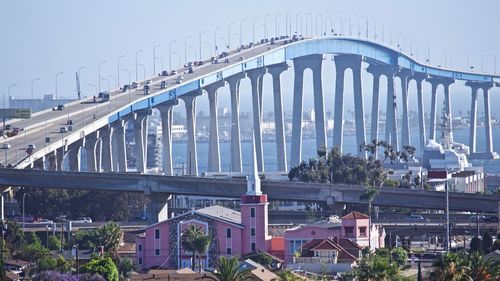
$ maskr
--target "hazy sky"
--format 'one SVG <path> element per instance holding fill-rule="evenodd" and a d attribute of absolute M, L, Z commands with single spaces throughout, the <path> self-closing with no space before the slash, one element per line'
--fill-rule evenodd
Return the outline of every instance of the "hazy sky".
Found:
<path fill-rule="evenodd" d="M 382 27 L 384 23 L 384 39 L 388 44 L 390 31 L 395 42 L 396 32 L 390 27 L 395 27 L 405 35 L 408 51 L 410 42 L 414 53 L 418 50 L 420 58 L 426 57 L 429 45 L 431 52 L 431 63 L 444 65 L 446 56 L 448 65 L 452 63 L 454 67 L 465 68 L 467 53 L 471 64 L 479 71 L 483 59 L 484 69 L 493 72 L 494 64 L 493 55 L 500 59 L 500 1 L 455 1 L 447 0 L 391 1 L 387 0 L 347 1 L 283 1 L 270 0 L 234 1 L 213 0 L 209 1 L 111 1 L 93 0 L 79 1 L 47 0 L 43 1 L 1 0 L 0 33 L 2 37 L 0 45 L 0 94 L 6 94 L 10 83 L 18 83 L 11 93 L 14 97 L 25 98 L 30 96 L 31 79 L 41 78 L 35 85 L 35 97 L 54 93 L 56 72 L 64 72 L 59 81 L 59 95 L 67 97 L 76 97 L 75 86 L 75 72 L 82 66 L 87 66 L 82 72 L 81 80 L 83 95 L 90 95 L 89 83 L 98 84 L 97 71 L 99 61 L 106 60 L 102 67 L 102 76 L 116 83 L 109 75 L 117 76 L 117 58 L 121 55 L 127 55 L 121 61 L 121 68 L 128 68 L 135 80 L 135 52 L 140 49 L 144 50 L 139 56 L 139 62 L 145 65 L 147 77 L 153 74 L 152 43 L 160 44 L 157 53 L 168 69 L 168 45 L 171 40 L 177 40 L 173 47 L 184 61 L 184 37 L 190 35 L 188 45 L 195 48 L 198 56 L 198 30 L 207 30 L 202 39 L 213 46 L 215 26 L 223 26 L 218 35 L 227 39 L 227 24 L 231 22 L 231 45 L 237 45 L 240 20 L 247 19 L 243 24 L 243 42 L 251 41 L 252 18 L 259 17 L 258 23 L 262 23 L 265 15 L 272 14 L 267 19 L 268 33 L 274 35 L 275 29 L 275 13 L 281 13 L 278 18 L 281 34 L 285 27 L 285 14 L 289 13 L 292 20 L 292 29 L 295 30 L 295 13 L 301 13 L 305 31 L 305 14 L 310 13 L 315 17 L 320 13 L 327 19 L 327 13 L 338 17 L 338 12 L 343 14 L 344 32 L 347 32 L 348 15 L 351 15 L 351 24 L 357 23 L 357 14 L 361 19 L 362 33 L 365 34 L 365 18 L 370 18 L 370 37 L 373 37 L 373 23 L 378 22 L 377 30 L 380 38 Z M 455 110 L 469 111 L 470 93 L 463 83 L 456 83 L 452 88 L 452 104 Z M 323 70 L 326 111 L 333 109 L 334 69 L 332 62 L 326 62 Z M 371 75 L 364 75 L 365 112 L 369 112 L 371 101 L 367 99 L 371 91 Z M 283 75 L 285 97 L 291 97 L 293 71 L 289 71 Z M 492 111 L 500 116 L 500 90 L 496 89 L 492 91 Z M 247 81 L 242 86 L 242 102 L 250 101 Z M 228 90 L 223 90 L 221 96 L 221 106 L 227 106 L 229 99 Z M 270 78 L 265 78 L 265 97 L 270 100 L 272 96 L 269 90 Z M 261 38 L 263 34 L 262 24 L 257 24 L 256 37 Z M 206 97 L 201 97 L 199 109 L 206 110 Z M 310 92 L 310 74 L 306 74 L 306 92 Z M 126 72 L 119 72 L 122 84 L 128 80 Z M 291 98 L 285 98 L 285 109 L 291 110 Z M 210 51 L 204 42 L 202 56 L 207 57 Z M 305 98 L 305 108 L 311 107 L 312 102 Z M 346 98 L 347 107 L 352 107 L 352 98 Z M 415 99 L 413 84 L 411 92 L 411 100 Z M 481 98 L 478 112 L 483 112 Z M 188 56 L 193 57 L 193 50 L 189 49 Z M 173 55 L 173 63 L 177 65 L 177 57 Z M 426 95 L 426 105 L 430 100 L 430 95 Z M 106 82 L 102 82 L 102 87 L 107 88 Z M 265 110 L 272 110 L 266 103 Z M 161 69 L 157 61 L 157 72 Z M 139 78 L 142 72 L 139 68 Z"/>

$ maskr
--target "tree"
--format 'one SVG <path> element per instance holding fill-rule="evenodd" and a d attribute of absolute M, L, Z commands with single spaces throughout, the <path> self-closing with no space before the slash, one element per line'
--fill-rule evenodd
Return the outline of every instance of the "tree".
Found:
<path fill-rule="evenodd" d="M 200 273 L 202 269 L 201 258 L 201 254 L 205 253 L 207 251 L 212 239 L 211 238 L 211 237 L 207 235 L 203 235 L 195 238 L 194 242 L 193 240 L 195 250 L 198 254 L 198 259 L 199 269 Z"/>
<path fill-rule="evenodd" d="M 108 223 L 103 226 L 92 230 L 86 231 L 77 231 L 75 235 L 75 243 L 79 245 L 79 247 L 84 248 L 94 248 L 99 246 L 103 246 L 105 251 L 114 257 L 116 257 L 118 248 L 123 241 L 123 231 L 120 226 L 115 223 Z"/>
<path fill-rule="evenodd" d="M 135 270 L 135 265 L 131 259 L 129 258 L 121 258 L 119 262 L 117 267 L 119 272 L 120 276 L 124 278 L 130 278 L 131 272 Z"/>
<path fill-rule="evenodd" d="M 492 247 L 493 243 L 493 240 L 491 234 L 488 232 L 484 232 L 482 239 L 481 246 L 482 250 L 484 253 L 488 253 L 491 252 Z"/>
<path fill-rule="evenodd" d="M 433 264 L 433 269 L 430 274 L 431 280 L 442 281 L 453 281 L 472 280 L 468 274 L 470 269 L 465 261 L 456 253 L 447 253 L 440 259 L 436 260 Z"/>
<path fill-rule="evenodd" d="M 476 236 L 475 236 L 471 239 L 470 246 L 470 251 L 471 253 L 482 250 L 481 249 L 481 239 Z"/>
<path fill-rule="evenodd" d="M 500 250 L 500 239 L 497 238 L 494 243 L 493 245 L 493 249 L 492 249 L 493 251 Z"/>
<path fill-rule="evenodd" d="M 10 253 L 14 253 L 19 250 L 20 250 L 23 245 L 25 244 L 24 233 L 17 223 L 14 221 L 7 221 L 6 225 L 6 230 L 4 236 L 6 244 L 6 249 L 7 247 Z M 5 228 L 5 227 L 2 223 L 2 228 Z"/>
<path fill-rule="evenodd" d="M 55 235 L 53 235 L 48 238 L 48 246 L 49 250 L 58 250 L 60 248 L 61 242 L 59 238 Z"/>
<path fill-rule="evenodd" d="M 93 274 L 98 274 L 102 276 L 109 281 L 119 281 L 119 276 L 118 271 L 116 266 L 113 262 L 110 257 L 99 257 L 91 260 L 86 264 L 82 266 L 82 271 Z"/>
<path fill-rule="evenodd" d="M 484 281 L 491 280 L 492 276 L 491 272 L 495 272 L 495 264 L 485 261 L 482 254 L 476 251 L 468 256 L 468 260 L 470 269 L 470 273 L 469 274 L 473 281 Z M 496 266 L 496 272 L 499 273 L 498 268 L 499 270 L 498 263 Z"/>
<path fill-rule="evenodd" d="M 393 261 L 397 263 L 397 265 L 401 268 L 405 266 L 407 262 L 408 258 L 408 254 L 406 250 L 400 247 L 396 247 L 392 249 L 390 253 Z"/>
<path fill-rule="evenodd" d="M 239 264 L 238 257 L 229 258 L 222 256 L 215 263 L 215 269 L 214 274 L 218 281 L 232 281 L 251 280 L 251 275 L 249 269 L 243 269 Z"/>
<path fill-rule="evenodd" d="M 296 275 L 292 272 L 289 270 L 284 270 L 278 274 L 279 277 L 281 281 L 298 281 L 303 280 L 303 279 Z"/>
<path fill-rule="evenodd" d="M 39 242 L 37 243 L 29 244 L 22 246 L 19 256 L 22 259 L 27 260 L 33 262 L 35 262 L 43 258 L 48 257 L 50 253 L 48 249 L 44 247 Z"/>
<path fill-rule="evenodd" d="M 182 246 L 186 252 L 191 252 L 192 256 L 191 261 L 191 269 L 193 270 L 195 269 L 195 265 L 196 249 L 194 243 L 195 239 L 200 236 L 204 234 L 203 233 L 201 229 L 195 225 L 190 225 L 182 232 L 182 236 L 181 240 Z"/>

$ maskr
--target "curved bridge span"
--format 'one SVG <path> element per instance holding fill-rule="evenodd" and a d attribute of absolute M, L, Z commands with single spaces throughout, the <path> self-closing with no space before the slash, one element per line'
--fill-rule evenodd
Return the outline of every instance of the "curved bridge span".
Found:
<path fill-rule="evenodd" d="M 240 80 L 246 77 L 250 78 L 252 94 L 253 128 L 255 133 L 258 167 L 261 172 L 265 171 L 262 147 L 262 91 L 263 75 L 268 73 L 272 75 L 278 171 L 287 171 L 288 164 L 295 165 L 301 161 L 302 133 L 303 73 L 305 69 L 311 69 L 313 74 L 313 97 L 305 97 L 314 99 L 316 142 L 318 148 L 326 144 L 325 110 L 321 71 L 324 59 L 329 56 L 334 60 L 336 71 L 334 122 L 334 146 L 342 147 L 343 137 L 344 86 L 345 70 L 352 69 L 356 133 L 356 141 L 358 145 L 372 139 L 385 139 L 395 147 L 410 144 L 410 136 L 408 112 L 408 82 L 415 79 L 417 87 L 420 135 L 422 144 L 428 139 L 435 139 L 436 123 L 436 98 L 438 86 L 443 86 L 447 111 L 450 115 L 452 106 L 449 85 L 463 80 L 472 92 L 470 141 L 471 157 L 494 158 L 498 156 L 493 150 L 489 96 L 489 89 L 500 84 L 500 76 L 454 70 L 431 66 L 420 62 L 397 50 L 373 41 L 344 37 L 320 37 L 290 42 L 281 40 L 231 52 L 226 58 L 227 62 L 197 66 L 192 74 L 184 74 L 184 82 L 176 84 L 177 77 L 153 77 L 150 84 L 151 92 L 148 96 L 136 91 L 122 92 L 118 90 L 111 93 L 111 101 L 100 104 L 85 100 L 66 105 L 66 109 L 62 111 L 44 111 L 37 113 L 29 120 L 11 120 L 11 125 L 25 128 L 25 133 L 1 141 L 15 146 L 15 150 L 5 154 L 5 163 L 13 165 L 17 168 L 31 168 L 61 170 L 66 162 L 65 169 L 73 171 L 124 172 L 128 169 L 125 138 L 126 123 L 133 122 L 135 135 L 137 171 L 142 172 L 146 171 L 147 149 L 147 122 L 153 108 L 159 109 L 162 117 L 163 159 L 163 171 L 165 175 L 172 175 L 172 109 L 182 98 L 186 109 L 188 142 L 186 156 L 189 175 L 199 176 L 198 166 L 195 123 L 196 117 L 196 100 L 204 90 L 208 93 L 210 117 L 210 132 L 208 172 L 221 172 L 221 164 L 218 133 L 217 100 L 217 90 L 229 83 L 232 117 L 230 162 L 232 172 L 242 172 L 241 150 L 239 88 Z M 280 74 L 291 66 L 294 70 L 294 83 L 291 151 L 286 151 Z M 362 63 L 368 64 L 367 71 L 374 76 L 374 85 L 369 97 L 373 98 L 370 136 L 366 136 L 366 122 L 363 101 L 369 95 L 363 94 L 361 79 Z M 480 151 L 476 146 L 477 96 L 480 89 L 483 93 L 485 105 L 486 147 Z M 385 107 L 387 114 L 385 136 L 378 136 L 380 76 L 386 76 L 388 101 Z M 425 131 L 422 84 L 425 80 L 432 85 L 430 114 L 431 120 L 429 135 Z M 395 76 L 400 78 L 402 109 L 402 129 L 398 130 L 395 103 Z M 61 133 L 60 129 L 70 118 L 73 122 L 72 131 Z M 27 143 L 36 145 L 36 149 L 28 157 L 24 151 Z M 401 130 L 400 144 L 397 138 Z M 162 82 L 166 83 L 166 88 L 161 87 Z"/>

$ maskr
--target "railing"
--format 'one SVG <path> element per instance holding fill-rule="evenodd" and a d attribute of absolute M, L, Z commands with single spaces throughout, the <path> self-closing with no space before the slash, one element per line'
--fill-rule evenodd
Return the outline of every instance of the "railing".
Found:
<path fill-rule="evenodd" d="M 331 264 L 336 264 L 337 262 L 337 257 L 294 257 L 293 260 L 294 263 L 312 263 Z"/>

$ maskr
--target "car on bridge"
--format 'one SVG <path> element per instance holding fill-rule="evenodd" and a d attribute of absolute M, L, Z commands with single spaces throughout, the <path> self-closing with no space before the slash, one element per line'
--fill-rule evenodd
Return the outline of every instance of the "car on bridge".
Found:
<path fill-rule="evenodd" d="M 498 217 L 496 216 L 490 215 L 492 216 L 484 216 L 483 220 L 482 221 L 486 223 L 497 223 L 498 221 Z"/>
<path fill-rule="evenodd" d="M 421 222 L 425 221 L 424 217 L 421 215 L 415 214 L 411 214 L 413 215 L 409 215 L 406 219 L 410 221 Z"/>
<path fill-rule="evenodd" d="M 52 110 L 55 111 L 60 111 L 64 110 L 64 105 L 58 105 L 58 106 L 53 108 Z"/>
<path fill-rule="evenodd" d="M 92 219 L 89 217 L 79 217 L 81 218 L 77 218 L 73 220 L 70 221 L 73 223 L 92 223 Z"/>

